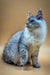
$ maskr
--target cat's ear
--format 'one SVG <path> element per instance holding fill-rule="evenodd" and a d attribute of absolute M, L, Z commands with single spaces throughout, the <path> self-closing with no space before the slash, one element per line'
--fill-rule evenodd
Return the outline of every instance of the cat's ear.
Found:
<path fill-rule="evenodd" d="M 37 13 L 37 18 L 39 19 L 43 19 L 43 14 L 41 8 Z"/>
<path fill-rule="evenodd" d="M 43 15 L 41 7 L 40 9 L 37 13 L 37 15 Z"/>
<path fill-rule="evenodd" d="M 31 12 L 29 11 L 28 10 L 28 15 L 26 19 L 27 19 L 32 16 Z"/>
<path fill-rule="evenodd" d="M 33 16 L 32 15 L 30 11 L 29 13 L 29 17 Z"/>

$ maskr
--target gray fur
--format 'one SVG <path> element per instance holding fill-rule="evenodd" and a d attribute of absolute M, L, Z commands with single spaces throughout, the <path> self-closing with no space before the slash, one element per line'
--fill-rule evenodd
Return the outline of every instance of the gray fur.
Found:
<path fill-rule="evenodd" d="M 25 29 L 22 31 L 20 31 L 14 34 L 10 39 L 6 45 L 3 53 L 3 60 L 8 63 L 12 63 L 13 61 L 13 63 L 18 65 L 19 66 L 23 65 L 21 66 L 25 65 L 29 60 L 29 63 L 32 59 L 32 65 L 35 67 L 39 68 L 40 66 L 38 63 L 38 57 L 39 49 L 42 43 L 44 42 L 46 33 L 45 22 L 43 18 L 40 20 L 37 19 L 37 15 L 35 16 L 30 15 L 25 26 Z M 43 31 L 44 29 L 45 31 Z"/>
<path fill-rule="evenodd" d="M 26 46 L 23 44 L 23 40 L 21 39 L 25 38 L 23 36 L 23 32 L 25 31 L 21 31 L 19 32 L 18 32 L 12 36 L 6 45 L 3 53 L 3 58 L 5 62 L 9 63 L 13 62 L 13 63 L 18 65 L 22 65 L 26 64 L 28 59 L 26 58 L 28 58 L 28 54 Z"/>

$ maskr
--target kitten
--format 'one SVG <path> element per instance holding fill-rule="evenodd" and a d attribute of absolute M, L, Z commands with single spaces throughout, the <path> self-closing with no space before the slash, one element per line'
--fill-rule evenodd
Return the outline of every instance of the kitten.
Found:
<path fill-rule="evenodd" d="M 38 55 L 40 46 L 42 45 L 45 39 L 46 35 L 46 24 L 44 19 L 43 18 L 42 10 L 40 9 L 36 15 L 34 17 L 29 11 L 29 16 L 25 25 L 25 29 L 22 31 L 20 31 L 14 34 L 10 39 L 6 45 L 3 53 L 3 60 L 8 63 L 13 63 L 19 65 L 17 66 L 22 66 L 26 64 L 28 64 L 26 63 L 32 61 L 32 63 L 33 67 L 40 68 L 40 64 L 38 62 Z"/>

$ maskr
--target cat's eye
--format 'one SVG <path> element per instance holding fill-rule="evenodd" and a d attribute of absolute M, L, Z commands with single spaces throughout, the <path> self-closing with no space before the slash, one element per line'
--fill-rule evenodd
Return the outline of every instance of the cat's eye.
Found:
<path fill-rule="evenodd" d="M 32 22 L 34 22 L 34 20 L 29 21 Z"/>

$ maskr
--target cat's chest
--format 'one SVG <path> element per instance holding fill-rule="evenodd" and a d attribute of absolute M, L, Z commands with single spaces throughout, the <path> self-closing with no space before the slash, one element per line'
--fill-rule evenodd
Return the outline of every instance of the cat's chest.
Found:
<path fill-rule="evenodd" d="M 36 39 L 34 36 L 30 36 L 26 38 L 26 44 L 29 46 L 34 46 L 32 47 L 36 46 L 34 47 L 39 46 L 41 45 L 41 41 L 40 38 L 36 37 Z"/>
<path fill-rule="evenodd" d="M 27 47 L 29 58 L 33 52 L 34 55 L 39 48 L 41 44 L 39 39 L 35 38 L 32 36 L 28 38 L 27 37 L 26 45 L 27 43 Z"/>
<path fill-rule="evenodd" d="M 39 28 L 37 31 L 29 32 L 27 28 L 24 33 L 25 41 L 25 43 L 28 47 L 32 48 L 30 47 L 34 48 L 41 45 L 44 41 L 45 37 L 43 33 L 41 32 L 40 32 Z"/>

